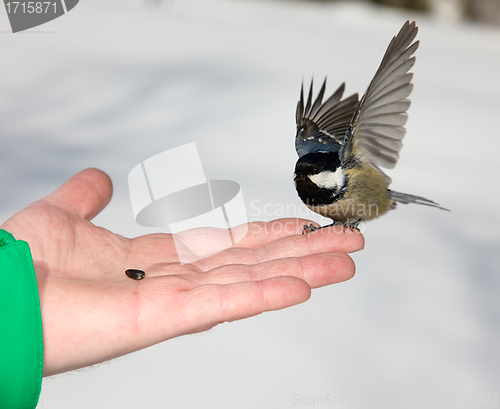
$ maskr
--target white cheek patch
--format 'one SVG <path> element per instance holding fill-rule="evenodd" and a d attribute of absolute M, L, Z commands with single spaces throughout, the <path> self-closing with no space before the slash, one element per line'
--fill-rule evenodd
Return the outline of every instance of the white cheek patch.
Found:
<path fill-rule="evenodd" d="M 340 166 L 335 172 L 328 171 L 324 171 L 318 174 L 308 176 L 311 181 L 321 188 L 330 189 L 341 189 L 344 185 L 345 180 L 345 176 L 343 171 Z"/>

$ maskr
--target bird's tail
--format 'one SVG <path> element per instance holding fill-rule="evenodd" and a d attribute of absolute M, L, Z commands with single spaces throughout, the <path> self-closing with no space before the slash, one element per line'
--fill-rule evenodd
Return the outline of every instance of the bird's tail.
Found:
<path fill-rule="evenodd" d="M 435 202 L 426 198 L 409 194 L 393 191 L 388 189 L 389 194 L 391 198 L 395 200 L 396 202 L 406 204 L 413 203 L 438 208 L 447 211 L 451 210 L 444 208 L 440 206 Z"/>

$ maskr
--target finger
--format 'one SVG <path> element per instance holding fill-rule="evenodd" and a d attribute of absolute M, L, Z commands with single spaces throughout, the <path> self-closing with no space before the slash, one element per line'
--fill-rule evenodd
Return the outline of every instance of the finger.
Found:
<path fill-rule="evenodd" d="M 272 260 L 290 257 L 301 257 L 313 254 L 333 252 L 341 252 L 348 253 L 360 250 L 364 247 L 364 236 L 358 231 L 336 229 L 333 227 L 328 227 L 312 234 L 303 235 L 301 234 L 285 237 L 256 248 L 246 248 L 234 247 L 209 257 L 197 261 L 193 263 L 197 268 L 204 271 L 208 271 L 227 264 L 255 264 Z"/>
<path fill-rule="evenodd" d="M 185 263 L 190 261 L 190 256 L 195 255 L 201 256 L 220 253 L 227 245 L 231 246 L 231 239 L 227 229 L 207 228 L 196 228 L 172 235 L 168 234 L 153 234 L 135 238 L 130 241 L 131 246 L 126 268 L 138 268 L 144 270 L 158 263 L 175 263 L 182 259 Z M 252 249 L 292 235 L 297 235 L 300 241 L 301 234 L 304 224 L 310 224 L 310 221 L 302 219 L 281 219 L 270 222 L 256 222 L 245 225 L 239 226 L 232 230 L 233 238 L 238 237 L 239 229 L 244 228 L 247 233 L 243 239 L 236 244 L 235 248 L 248 248 Z M 250 251 L 244 261 L 238 259 L 240 252 L 233 252 L 232 259 L 237 263 L 243 262 L 248 263 L 258 262 L 256 256 Z M 218 257 L 217 264 L 211 264 L 216 259 L 211 259 L 204 269 L 214 268 L 224 263 L 225 255 Z M 317 237 L 324 231 L 320 230 L 311 236 L 313 241 L 317 241 Z M 319 252 L 327 252 L 329 248 L 321 247 Z M 340 252 L 349 247 L 340 245 Z M 207 262 L 202 261 L 193 264 L 197 266 Z M 292 253 L 297 256 L 305 253 Z M 325 233 L 332 230 L 324 229 Z M 195 260 L 200 257 L 193 257 Z M 346 239 L 342 236 L 341 240 Z"/>
<path fill-rule="evenodd" d="M 71 213 L 89 220 L 96 216 L 110 201 L 112 194 L 112 183 L 108 175 L 97 169 L 93 168 L 89 168 L 78 173 L 65 182 L 62 186 L 42 200 L 43 201 Z"/>
<path fill-rule="evenodd" d="M 151 234 L 135 238 L 130 241 L 131 245 L 127 266 L 131 268 L 140 266 L 143 270 L 158 263 L 175 263 L 180 261 L 178 251 L 193 252 L 200 255 L 221 252 L 219 243 L 226 243 L 230 237 L 227 229 L 211 228 L 196 228 L 172 235 L 168 234 Z M 302 219 L 282 219 L 269 222 L 259 222 L 249 223 L 232 229 L 233 237 L 238 237 L 238 233 L 244 228 L 246 235 L 241 241 L 237 243 L 237 247 L 247 247 L 252 248 L 264 245 L 278 239 L 295 234 L 300 234 L 304 224 L 310 224 L 310 221 Z"/>
<path fill-rule="evenodd" d="M 201 250 L 195 254 L 208 254 L 216 252 L 214 255 L 192 262 L 193 270 L 208 271 L 226 264 L 254 264 L 280 258 L 305 256 L 311 254 L 334 252 L 353 252 L 364 248 L 364 238 L 359 231 L 344 230 L 328 227 L 307 235 L 301 235 L 302 226 L 308 220 L 298 219 L 282 219 L 271 222 L 249 223 L 248 228 L 248 233 L 244 243 L 248 248 L 237 246 L 216 253 L 217 243 L 219 239 L 227 238 L 227 230 L 206 228 L 189 230 L 183 233 L 189 235 L 190 249 Z M 174 267 L 179 261 L 178 250 L 183 249 L 181 243 L 174 244 L 173 236 L 168 234 L 154 234 L 135 238 L 130 241 L 131 245 L 130 252 L 125 269 L 134 268 L 147 271 L 147 276 L 171 275 L 180 273 Z M 215 245 L 215 251 L 210 250 L 210 245 Z M 157 268 L 149 269 L 156 264 Z M 264 244 L 258 248 L 256 244 Z"/>
<path fill-rule="evenodd" d="M 207 285 L 196 288 L 186 293 L 186 299 L 183 305 L 182 316 L 178 318 L 177 322 L 185 327 L 185 331 L 192 333 L 207 330 L 220 323 L 233 321 L 257 315 L 263 312 L 277 310 L 292 306 L 306 301 L 311 295 L 310 287 L 302 280 L 292 277 L 276 277 L 264 280 L 220 285 Z"/>
<path fill-rule="evenodd" d="M 235 265 L 223 266 L 206 273 L 199 273 L 199 279 L 203 283 L 225 284 L 234 282 L 257 281 L 273 277 L 286 276 L 292 276 L 302 279 L 308 283 L 311 288 L 316 288 L 341 282 L 346 281 L 353 277 L 355 273 L 355 265 L 352 259 L 346 253 L 322 253 L 324 254 L 310 255 L 303 257 L 290 258 L 274 260 L 254 265 Z"/>
<path fill-rule="evenodd" d="M 349 280 L 355 275 L 355 265 L 352 259 L 345 253 L 324 253 L 302 257 L 280 259 L 252 265 L 236 264 L 222 266 L 207 272 L 200 271 L 191 265 L 185 265 L 162 263 L 151 266 L 146 272 L 146 280 L 164 276 L 173 276 L 182 277 L 184 285 L 230 284 L 240 282 L 258 281 L 274 277 L 289 276 L 299 278 L 307 282 L 312 289 Z"/>

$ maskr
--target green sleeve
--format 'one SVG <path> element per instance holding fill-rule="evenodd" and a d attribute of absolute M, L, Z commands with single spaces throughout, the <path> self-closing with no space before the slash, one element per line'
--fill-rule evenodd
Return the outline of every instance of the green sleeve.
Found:
<path fill-rule="evenodd" d="M 30 250 L 28 244 L 20 240 L 16 241 L 12 235 L 4 230 L 0 230 L 0 397 L 1 409 L 31 409 L 36 407 L 41 389 L 43 370 L 43 339 L 41 315 L 37 283 Z"/>

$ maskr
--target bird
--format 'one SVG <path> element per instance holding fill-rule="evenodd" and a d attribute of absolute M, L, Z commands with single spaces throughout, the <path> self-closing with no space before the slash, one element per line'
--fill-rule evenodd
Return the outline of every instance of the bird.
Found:
<path fill-rule="evenodd" d="M 401 203 L 405 204 L 412 203 L 429 206 L 449 211 L 433 201 L 423 197 L 399 192 L 389 189 L 392 180 L 381 168 L 391 169 L 396 166 L 406 131 L 405 127 L 408 117 L 407 111 L 410 105 L 409 97 L 413 87 L 412 80 L 413 74 L 409 72 L 415 62 L 414 54 L 419 45 L 419 41 L 414 41 L 418 31 L 417 23 L 406 21 L 397 35 L 392 38 L 379 67 L 362 98 L 358 102 L 358 93 L 342 99 L 345 89 L 345 82 L 324 102 L 326 79 L 313 103 L 313 80 L 311 80 L 307 102 L 304 102 L 304 83 L 302 86 L 296 112 L 297 129 L 295 147 L 299 158 L 295 165 L 294 181 L 298 196 L 309 209 L 332 220 L 332 225 L 343 225 L 343 231 L 347 228 L 359 230 L 358 224 L 381 216 Z M 306 234 L 322 228 L 311 224 L 304 226 L 302 233 Z"/>

